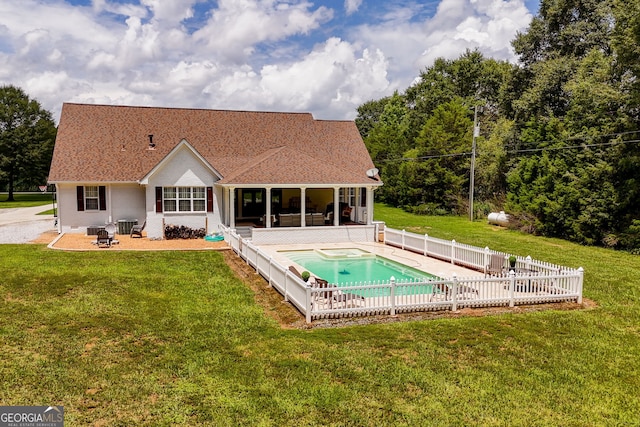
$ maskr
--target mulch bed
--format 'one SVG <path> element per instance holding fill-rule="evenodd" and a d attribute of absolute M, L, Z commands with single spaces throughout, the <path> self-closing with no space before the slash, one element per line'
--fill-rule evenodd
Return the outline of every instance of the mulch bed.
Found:
<path fill-rule="evenodd" d="M 163 250 L 227 250 L 231 248 L 223 241 L 217 242 L 210 242 L 203 239 L 176 239 L 154 240 L 148 239 L 145 234 L 140 238 L 127 235 L 116 235 L 115 239 L 119 242 L 108 248 L 102 248 L 95 244 L 96 236 L 89 236 L 78 233 L 66 233 L 51 245 L 52 249 L 57 249 L 71 251 L 88 251 L 99 250 L 106 251 L 113 250 L 117 251 L 128 250 L 142 250 L 146 251 Z M 55 232 L 48 232 L 43 234 L 38 238 L 30 243 L 34 243 L 49 244 L 60 236 Z"/>

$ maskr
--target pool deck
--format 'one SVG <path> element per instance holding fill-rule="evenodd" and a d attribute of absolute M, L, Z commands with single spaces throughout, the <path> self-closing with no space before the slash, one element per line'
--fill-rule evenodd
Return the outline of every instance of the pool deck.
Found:
<path fill-rule="evenodd" d="M 451 263 L 428 257 L 412 252 L 380 243 L 366 242 L 350 242 L 346 243 L 293 244 L 279 245 L 259 245 L 260 250 L 272 256 L 275 261 L 284 266 L 288 266 L 293 265 L 301 271 L 305 269 L 279 252 L 284 251 L 319 249 L 328 249 L 357 248 L 395 261 L 442 278 L 451 278 L 455 274 L 458 278 L 480 277 L 484 277 L 483 273 L 478 271 L 451 264 Z"/>

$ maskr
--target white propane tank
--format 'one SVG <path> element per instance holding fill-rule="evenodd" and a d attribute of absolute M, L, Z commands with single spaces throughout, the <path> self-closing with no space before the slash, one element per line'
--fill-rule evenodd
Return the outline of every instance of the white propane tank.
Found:
<path fill-rule="evenodd" d="M 488 215 L 488 221 L 491 225 L 492 224 L 503 226 L 507 226 L 509 222 L 509 216 L 503 211 L 498 212 L 500 213 L 493 212 Z"/>

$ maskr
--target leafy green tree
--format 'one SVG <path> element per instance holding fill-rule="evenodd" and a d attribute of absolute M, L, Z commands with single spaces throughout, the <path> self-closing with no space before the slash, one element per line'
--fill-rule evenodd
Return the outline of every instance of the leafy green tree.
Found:
<path fill-rule="evenodd" d="M 468 194 L 471 120 L 471 106 L 485 106 L 481 119 L 481 136 L 477 140 L 477 149 L 474 197 L 484 210 L 490 206 L 503 207 L 518 216 L 529 230 L 586 243 L 640 249 L 637 231 L 640 226 L 640 89 L 640 0 L 542 0 L 539 15 L 512 42 L 519 59 L 518 66 L 485 58 L 477 51 L 467 51 L 455 60 L 439 59 L 420 73 L 419 79 L 402 94 L 363 105 L 362 115 L 367 144 L 375 161 L 381 162 L 385 187 L 380 193 L 384 201 L 397 204 L 410 211 L 428 213 L 463 212 Z"/>
<path fill-rule="evenodd" d="M 518 34 L 512 44 L 523 66 L 516 80 L 518 84 L 512 86 L 515 118 L 523 123 L 536 116 L 552 115 L 560 118 L 567 112 L 572 94 L 565 85 L 576 71 L 580 61 L 595 50 L 608 57 L 612 56 L 611 41 L 613 33 L 613 0 L 542 0 L 539 15 L 535 17 L 526 31 Z"/>
<path fill-rule="evenodd" d="M 518 34 L 512 43 L 516 53 L 526 68 L 536 63 L 550 59 L 565 58 L 582 58 L 594 49 L 600 50 L 607 55 L 611 55 L 611 47 L 610 43 L 613 30 L 613 0 L 542 0 L 538 16 L 534 17 L 530 25 L 526 31 Z"/>
<path fill-rule="evenodd" d="M 566 92 L 571 94 L 569 101 L 566 119 L 573 129 L 579 130 L 589 128 L 600 134 L 604 134 L 626 130 L 630 124 L 629 118 L 623 108 L 628 102 L 628 95 L 622 89 L 619 83 L 615 80 L 612 68 L 613 58 L 606 56 L 601 50 L 592 50 L 579 63 L 576 71 L 564 86 Z"/>
<path fill-rule="evenodd" d="M 432 66 L 423 71 L 418 82 L 406 90 L 407 103 L 418 113 L 427 116 L 440 105 L 458 98 L 463 98 L 467 104 L 474 105 L 479 102 L 491 110 L 498 110 L 505 87 L 505 83 L 513 68 L 509 63 L 486 58 L 477 50 L 468 50 L 457 59 L 453 60 L 437 59 Z"/>
<path fill-rule="evenodd" d="M 486 123 L 481 126 L 490 127 L 487 138 L 477 138 L 477 153 L 475 169 L 475 193 L 474 198 L 483 201 L 492 202 L 492 204 L 498 205 L 503 202 L 506 194 L 506 174 L 508 170 L 507 153 L 507 149 L 515 138 L 515 127 L 513 121 L 503 118 L 499 118 L 495 123 L 491 122 Z"/>
<path fill-rule="evenodd" d="M 464 212 L 464 201 L 468 196 L 469 162 L 469 152 L 471 144 L 473 123 L 469 117 L 468 109 L 459 99 L 438 106 L 420 131 L 414 148 L 406 152 L 404 157 L 411 160 L 402 163 L 400 167 L 400 175 L 409 190 L 399 202 L 405 206 L 430 206 L 429 210 L 440 209 L 449 212 Z"/>
<path fill-rule="evenodd" d="M 48 173 L 52 156 L 56 133 L 56 128 L 49 112 L 43 109 L 37 101 L 31 99 L 19 88 L 12 86 L 1 86 L 0 91 L 0 175 L 2 180 L 8 184 L 8 201 L 14 201 L 14 188 L 17 182 L 27 185 L 34 185 L 46 183 Z"/>
<path fill-rule="evenodd" d="M 614 11 L 616 24 L 613 32 L 612 43 L 615 53 L 615 71 L 622 84 L 626 85 L 632 98 L 631 103 L 637 107 L 640 103 L 640 61 L 637 60 L 640 58 L 640 0 L 615 0 L 615 6 Z M 640 119 L 640 112 L 636 107 L 634 116 L 636 120 Z"/>
<path fill-rule="evenodd" d="M 379 100 L 371 100 L 363 104 L 357 108 L 358 115 L 355 120 L 356 125 L 363 139 L 367 139 L 370 133 L 373 129 L 379 123 L 380 117 L 384 111 L 385 105 L 393 98 L 389 97 L 386 97 Z"/>
<path fill-rule="evenodd" d="M 380 173 L 385 184 L 377 194 L 380 200 L 393 204 L 397 203 L 397 189 L 402 186 L 397 180 L 397 167 L 396 163 L 407 149 L 410 143 L 408 136 L 409 127 L 407 122 L 408 112 L 404 97 L 396 93 L 391 97 L 385 100 L 382 112 L 364 140 L 366 146 L 376 166 L 380 169 Z"/>

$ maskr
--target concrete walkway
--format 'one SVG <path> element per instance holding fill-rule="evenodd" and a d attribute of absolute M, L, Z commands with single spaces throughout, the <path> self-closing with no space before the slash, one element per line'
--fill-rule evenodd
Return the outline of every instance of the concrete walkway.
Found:
<path fill-rule="evenodd" d="M 425 256 L 381 243 L 365 242 L 351 242 L 347 243 L 298 244 L 276 245 L 259 245 L 260 250 L 264 251 L 280 264 L 284 266 L 294 265 L 299 269 L 304 270 L 304 268 L 291 260 L 281 253 L 281 251 L 286 251 L 316 249 L 320 248 L 327 249 L 357 248 L 417 269 L 443 278 L 451 278 L 454 274 L 458 277 L 484 277 L 484 273 L 480 272 L 433 258 Z"/>
<path fill-rule="evenodd" d="M 51 205 L 41 205 L 41 206 L 21 208 L 16 208 L 0 209 L 0 225 L 14 224 L 18 223 L 34 221 L 38 221 L 46 219 L 52 220 L 55 216 L 51 215 L 38 215 L 38 214 L 52 209 Z"/>
<path fill-rule="evenodd" d="M 36 239 L 44 232 L 55 230 L 55 219 L 52 214 L 46 215 L 37 215 L 40 213 L 51 209 L 51 205 L 43 205 L 34 207 L 0 209 L 0 243 L 26 243 Z"/>

